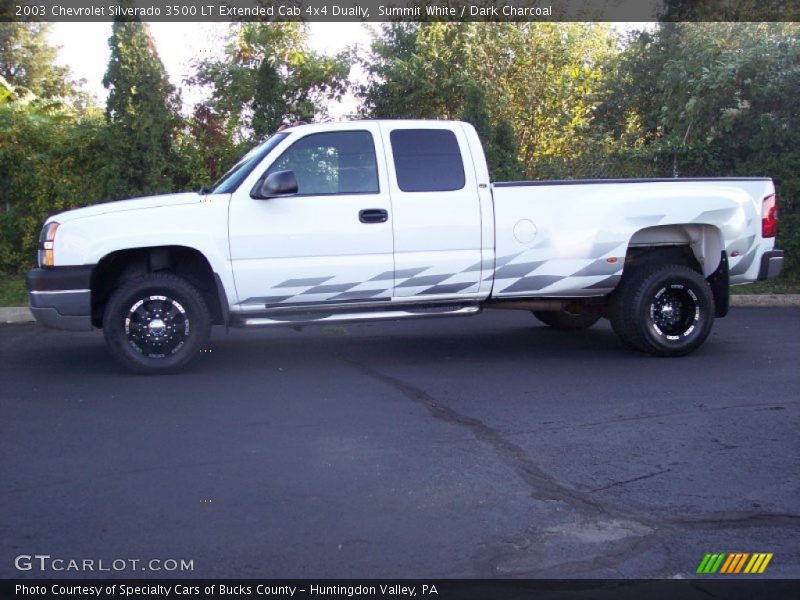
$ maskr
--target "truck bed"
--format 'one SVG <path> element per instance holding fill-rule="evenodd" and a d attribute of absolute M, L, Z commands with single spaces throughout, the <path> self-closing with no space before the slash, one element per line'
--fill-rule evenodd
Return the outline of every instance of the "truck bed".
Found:
<path fill-rule="evenodd" d="M 691 244 L 700 256 L 708 257 L 701 266 L 706 277 L 716 269 L 722 251 L 726 249 L 729 259 L 731 283 L 743 283 L 757 279 L 759 265 L 755 258 L 773 247 L 774 241 L 760 236 L 761 201 L 772 192 L 771 180 L 764 178 L 703 178 L 699 179 L 644 179 L 533 181 L 494 183 L 493 190 L 496 230 L 496 273 L 492 297 L 538 296 L 549 297 L 587 297 L 608 295 L 620 282 L 627 247 L 640 243 L 650 245 Z"/>

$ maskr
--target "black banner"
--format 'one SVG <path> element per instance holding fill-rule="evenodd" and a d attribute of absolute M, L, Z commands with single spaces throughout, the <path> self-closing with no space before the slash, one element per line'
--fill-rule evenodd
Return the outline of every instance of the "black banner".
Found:
<path fill-rule="evenodd" d="M 122 20 L 193 22 L 260 21 L 346 22 L 425 21 L 595 21 L 618 22 L 685 21 L 800 21 L 800 0 L 709 0 L 705 2 L 681 0 L 0 0 L 0 21 L 92 22 Z"/>
<path fill-rule="evenodd" d="M 800 595 L 800 580 L 710 578 L 706 579 L 633 580 L 314 580 L 112 580 L 4 580 L 0 582 L 0 597 L 4 600 L 27 598 L 47 600 L 75 600 L 91 598 L 112 599 L 162 599 L 169 598 L 197 600 L 268 598 L 325 599 L 399 600 L 405 598 L 420 598 L 442 600 L 528 600 L 568 598 L 578 600 L 588 599 L 651 600 L 666 598 L 686 600 L 715 598 L 721 600 L 751 600 L 755 598 L 774 600 L 796 600 Z"/>

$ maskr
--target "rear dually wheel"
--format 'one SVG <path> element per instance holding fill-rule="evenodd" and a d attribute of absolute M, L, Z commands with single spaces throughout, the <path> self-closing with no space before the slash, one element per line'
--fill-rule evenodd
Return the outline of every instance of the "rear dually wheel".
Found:
<path fill-rule="evenodd" d="M 702 345 L 712 329 L 715 312 L 713 294 L 707 281 L 695 269 L 682 265 L 665 265 L 652 271 L 643 269 L 633 273 L 612 296 L 609 306 L 609 316 L 613 329 L 626 345 L 639 351 L 659 356 L 681 356 L 692 352 Z"/>

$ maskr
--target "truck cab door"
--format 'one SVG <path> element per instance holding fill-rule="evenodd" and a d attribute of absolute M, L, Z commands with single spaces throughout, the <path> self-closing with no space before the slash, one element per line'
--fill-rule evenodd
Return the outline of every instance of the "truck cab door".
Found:
<path fill-rule="evenodd" d="M 381 148 L 380 131 L 376 124 L 358 123 L 339 126 L 327 125 L 323 131 L 302 128 L 290 134 L 232 195 L 229 218 L 230 252 L 237 293 L 237 312 L 251 312 L 284 306 L 325 305 L 353 302 L 378 302 L 390 300 L 393 286 L 393 238 L 391 209 L 385 162 L 377 159 L 376 148 Z M 299 186 L 296 194 L 255 200 L 250 194 L 268 174 L 292 170 Z"/>
<path fill-rule="evenodd" d="M 396 123 L 381 123 L 384 145 L 389 169 L 389 189 L 391 193 L 395 255 L 394 300 L 432 300 L 479 297 L 482 272 L 482 228 L 481 205 L 475 171 L 472 167 L 467 139 L 461 127 L 450 123 L 418 123 L 400 121 Z"/>

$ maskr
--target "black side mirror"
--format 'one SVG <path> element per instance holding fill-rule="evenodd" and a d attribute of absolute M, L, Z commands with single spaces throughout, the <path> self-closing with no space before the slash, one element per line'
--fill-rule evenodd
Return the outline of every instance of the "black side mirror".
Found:
<path fill-rule="evenodd" d="M 251 197 L 255 199 L 267 199 L 275 197 L 292 195 L 298 193 L 298 185 L 296 177 L 292 170 L 273 172 L 272 173 L 258 182 L 251 192 Z"/>

